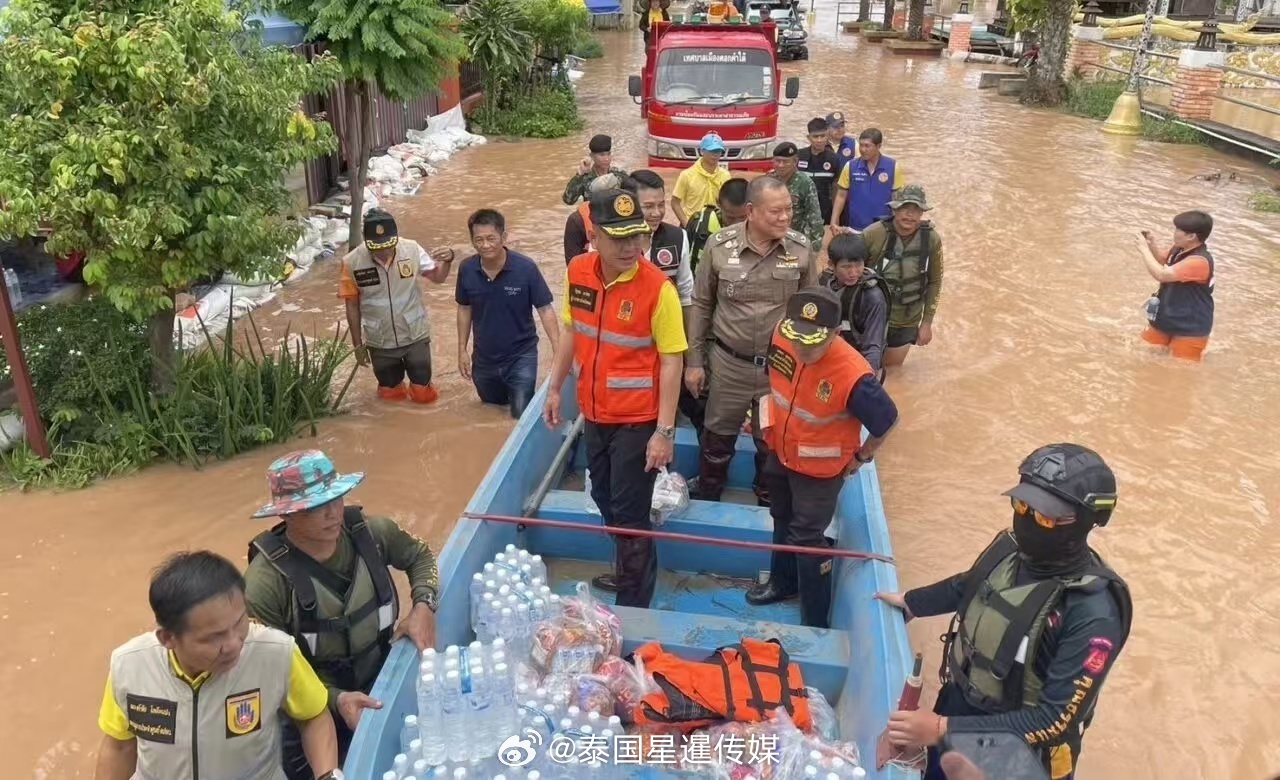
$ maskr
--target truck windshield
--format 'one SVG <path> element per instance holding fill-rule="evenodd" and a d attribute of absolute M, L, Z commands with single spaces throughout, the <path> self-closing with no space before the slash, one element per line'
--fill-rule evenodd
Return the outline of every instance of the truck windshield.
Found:
<path fill-rule="evenodd" d="M 681 103 L 702 105 L 735 104 L 774 101 L 773 64 L 772 52 L 761 49 L 707 48 L 671 48 L 660 53 L 658 58 L 654 98 L 665 103 Z"/>

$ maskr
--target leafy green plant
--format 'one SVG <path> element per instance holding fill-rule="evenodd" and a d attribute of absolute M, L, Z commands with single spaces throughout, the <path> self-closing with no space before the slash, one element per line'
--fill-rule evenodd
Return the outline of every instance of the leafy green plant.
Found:
<path fill-rule="evenodd" d="M 586 31 L 589 17 L 585 5 L 559 0 L 522 0 L 528 30 L 537 47 L 537 53 L 544 63 L 558 64 L 570 52 L 582 33 Z"/>
<path fill-rule="evenodd" d="M 482 105 L 471 117 L 474 130 L 487 134 L 543 138 L 560 138 L 581 130 L 583 126 L 572 91 L 568 87 L 555 86 L 521 98 L 518 104 L 510 108 L 497 108 L 488 104 Z"/>
<path fill-rule="evenodd" d="M 1271 189 L 1261 189 L 1251 193 L 1248 199 L 1248 204 L 1252 210 L 1267 213 L 1280 213 L 1280 192 L 1273 188 Z"/>
<path fill-rule="evenodd" d="M 18 327 L 42 416 L 52 422 L 59 410 L 71 410 L 82 415 L 98 408 L 104 394 L 114 408 L 127 402 L 129 387 L 148 376 L 150 366 L 145 325 L 117 308 L 103 296 L 95 296 L 79 303 L 33 306 L 23 311 L 18 319 Z M 0 349 L 0 383 L 9 378 L 10 370 L 4 354 Z"/>
<path fill-rule="evenodd" d="M 571 53 L 584 59 L 595 59 L 604 57 L 604 49 L 603 45 L 596 36 L 588 33 L 580 35 Z"/>
<path fill-rule="evenodd" d="M 518 84 L 529 70 L 535 53 L 535 42 L 529 30 L 526 14 L 513 0 L 473 0 L 462 15 L 460 30 L 469 52 L 469 57 L 482 71 L 486 105 L 505 106 L 512 101 Z"/>
<path fill-rule="evenodd" d="M 307 118 L 298 107 L 304 94 L 328 89 L 339 73 L 330 56 L 308 62 L 247 32 L 241 12 L 204 0 L 16 0 L 6 9 L 0 35 L 0 180 L 0 239 L 34 235 L 40 227 L 51 229 L 50 253 L 87 252 L 84 278 L 120 309 L 149 322 L 154 385 L 163 389 L 173 376 L 173 296 L 197 279 L 229 270 L 244 279 L 277 272 L 282 255 L 296 241 L 297 227 L 285 218 L 292 205 L 284 177 L 300 163 L 335 147 L 329 124 Z"/>

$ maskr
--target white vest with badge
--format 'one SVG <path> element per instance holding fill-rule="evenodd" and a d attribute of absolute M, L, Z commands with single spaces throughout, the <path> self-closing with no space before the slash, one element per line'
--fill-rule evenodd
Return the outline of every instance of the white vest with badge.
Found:
<path fill-rule="evenodd" d="M 197 690 L 176 675 L 167 650 L 152 631 L 133 639 L 112 652 L 110 670 L 113 694 L 137 741 L 137 762 L 133 780 L 283 780 L 280 737 L 281 710 L 287 697 L 294 640 L 283 632 L 252 623 L 237 665 L 228 672 L 210 675 Z"/>
<path fill-rule="evenodd" d="M 371 252 L 362 245 L 348 254 L 343 260 L 358 290 L 364 343 L 373 348 L 392 349 L 407 346 L 431 337 L 430 322 L 418 283 L 418 277 L 424 269 L 419 259 L 426 255 L 419 244 L 412 240 L 400 238 L 397 244 L 395 259 L 386 267 L 375 260 Z M 433 263 L 425 271 L 435 268 Z"/>

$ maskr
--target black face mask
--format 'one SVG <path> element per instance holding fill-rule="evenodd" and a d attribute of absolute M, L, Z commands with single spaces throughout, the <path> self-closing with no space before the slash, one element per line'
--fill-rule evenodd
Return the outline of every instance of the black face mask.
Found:
<path fill-rule="evenodd" d="M 1093 523 L 1084 519 L 1078 519 L 1073 523 L 1052 528 L 1046 528 L 1037 523 L 1033 513 L 1021 514 L 1015 512 L 1013 518 L 1013 534 L 1018 547 L 1021 561 L 1036 578 L 1069 577 L 1078 576 L 1088 569 L 1092 561 L 1087 542 L 1088 533 L 1092 530 Z"/>

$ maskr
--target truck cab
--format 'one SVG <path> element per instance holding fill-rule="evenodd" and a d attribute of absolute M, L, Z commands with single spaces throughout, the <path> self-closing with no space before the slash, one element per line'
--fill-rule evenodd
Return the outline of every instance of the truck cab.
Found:
<path fill-rule="evenodd" d="M 648 167 L 687 167 L 697 159 L 697 143 L 707 132 L 719 133 L 727 149 L 722 162 L 734 170 L 769 170 L 772 166 L 772 149 L 776 143 L 781 79 L 775 42 L 778 29 L 772 21 L 759 22 L 754 15 L 749 22 L 704 22 L 696 15 L 693 21 L 654 22 L 651 28 L 643 74 L 629 77 L 628 92 L 639 104 L 647 123 Z M 799 93 L 799 78 L 786 79 L 782 105 L 789 105 Z"/>

